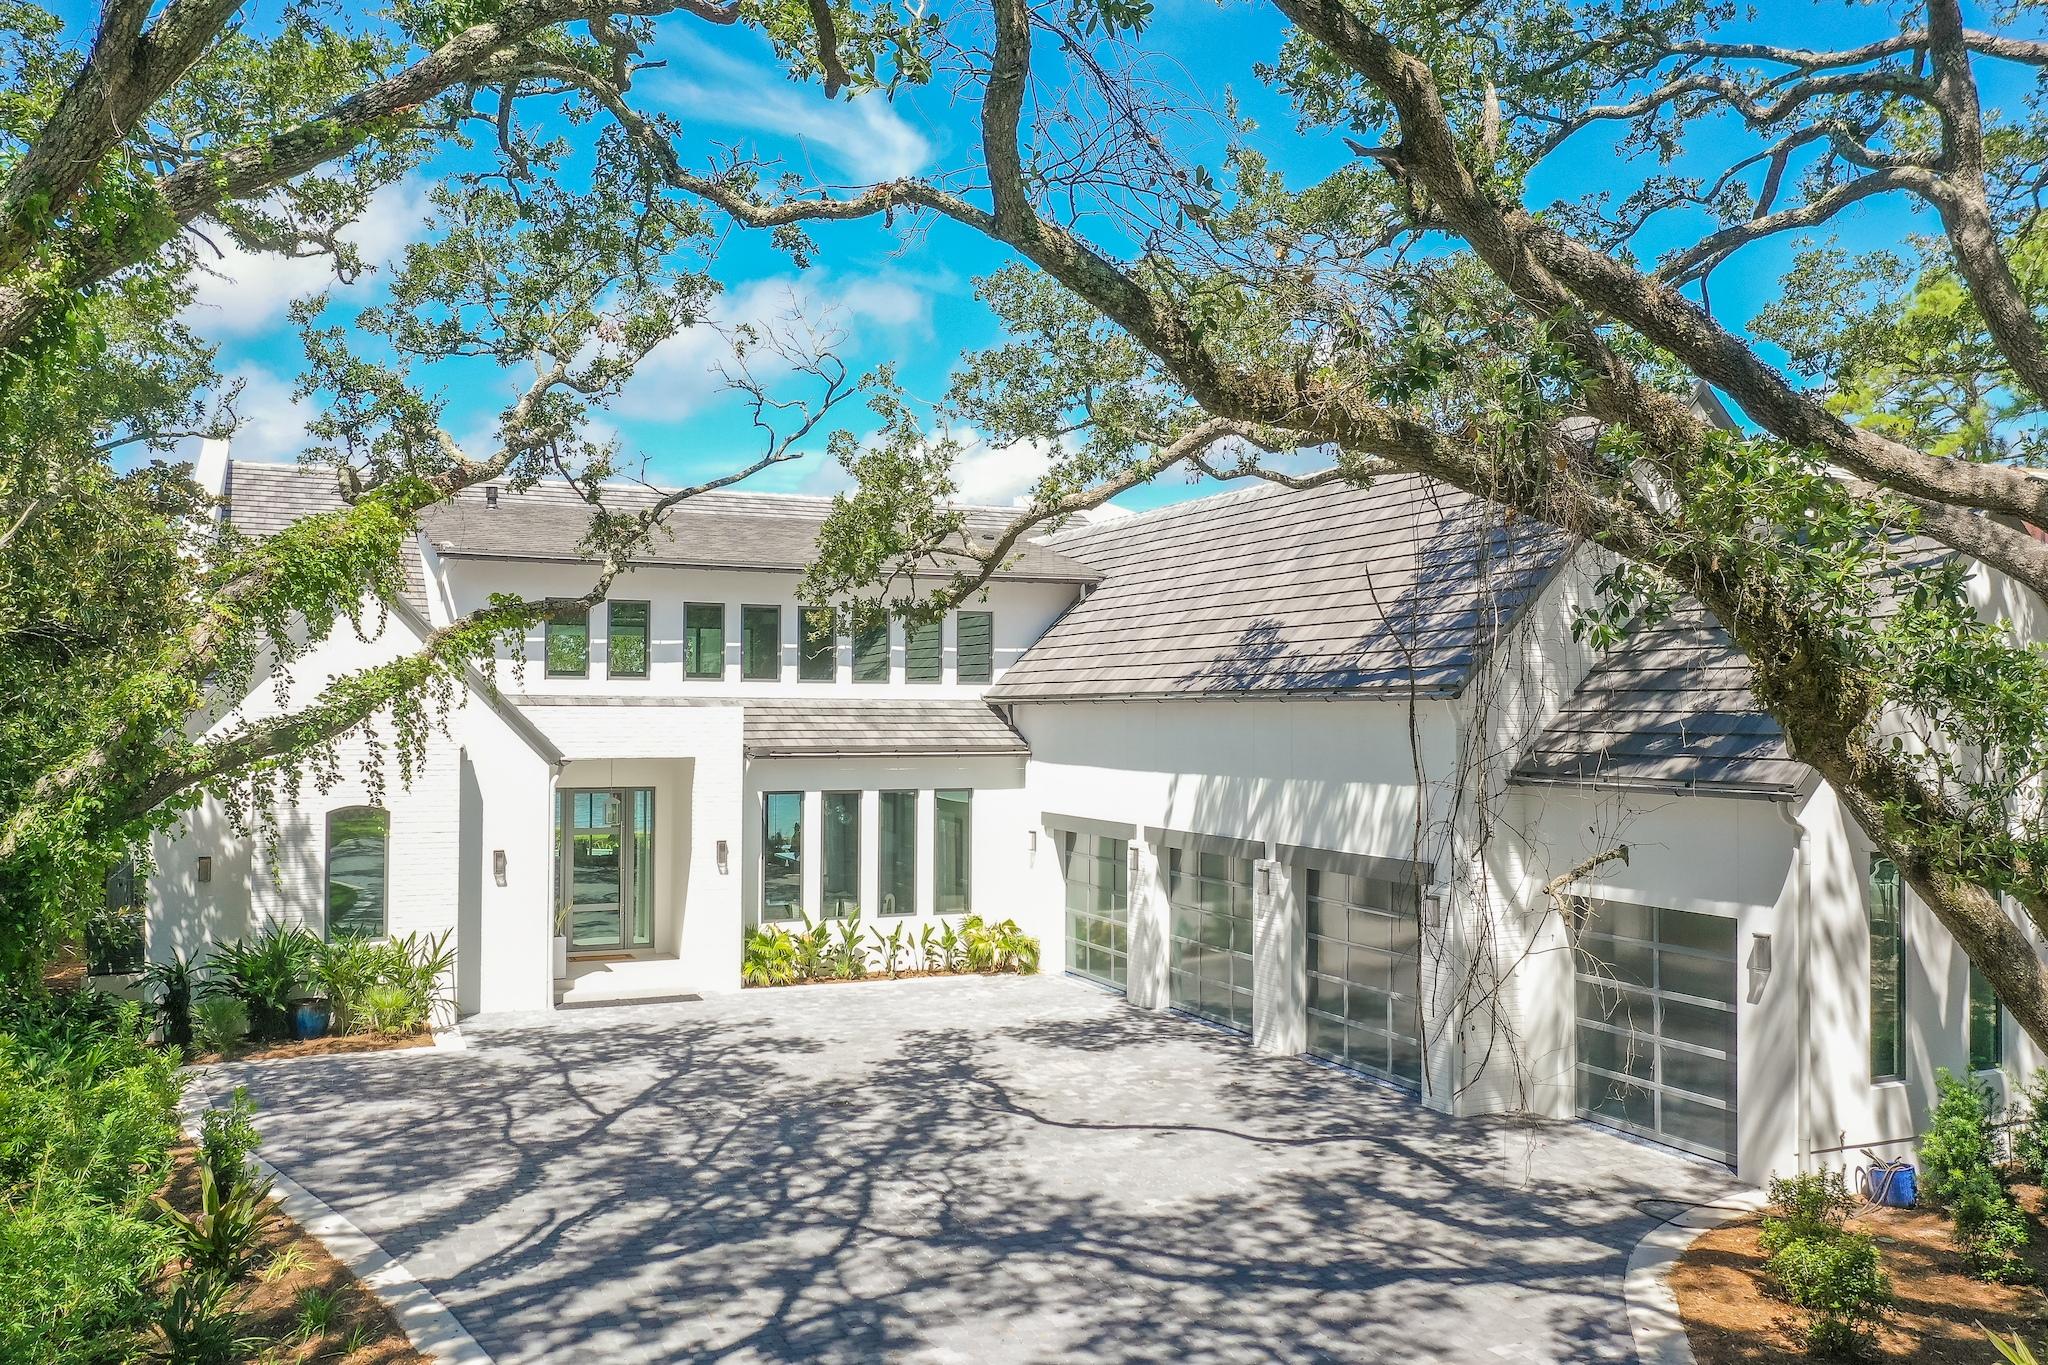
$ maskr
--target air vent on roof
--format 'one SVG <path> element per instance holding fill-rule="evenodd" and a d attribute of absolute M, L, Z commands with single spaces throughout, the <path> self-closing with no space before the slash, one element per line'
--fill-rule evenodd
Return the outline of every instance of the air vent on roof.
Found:
<path fill-rule="evenodd" d="M 498 495 L 499 491 L 496 486 L 487 486 L 485 490 L 485 499 L 487 507 L 495 508 L 498 504 Z"/>

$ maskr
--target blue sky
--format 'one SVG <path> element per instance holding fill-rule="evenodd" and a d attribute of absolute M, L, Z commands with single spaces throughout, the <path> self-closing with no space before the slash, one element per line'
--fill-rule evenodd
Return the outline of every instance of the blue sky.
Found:
<path fill-rule="evenodd" d="M 975 234 L 943 224 L 908 240 L 874 222 L 819 226 L 820 263 L 800 273 L 761 236 L 735 232 L 724 241 L 712 270 L 725 287 L 716 312 L 725 321 L 774 319 L 795 304 L 809 317 L 830 317 L 846 334 L 841 353 L 856 370 L 892 359 L 911 394 L 936 400 L 961 352 L 995 341 L 996 328 L 973 296 L 973 280 L 1006 258 Z M 936 171 L 970 158 L 975 111 L 940 90 L 910 91 L 891 104 L 871 95 L 849 106 L 782 78 L 764 41 L 749 32 L 673 20 L 666 23 L 665 69 L 642 76 L 641 93 L 682 120 L 698 160 L 716 144 L 741 144 L 833 184 Z M 1263 4 L 1163 0 L 1145 40 L 1193 112 L 1184 138 L 1232 94 L 1259 126 L 1252 139 L 1288 176 L 1306 184 L 1347 154 L 1333 137 L 1295 134 L 1291 111 L 1252 77 L 1253 64 L 1273 57 L 1286 30 L 1276 11 Z M 238 455 L 290 459 L 299 448 L 308 408 L 290 396 L 303 357 L 285 316 L 290 299 L 326 285 L 320 264 L 233 256 L 203 288 L 189 320 L 220 346 L 222 368 L 245 384 Z M 624 443 L 661 481 L 683 481 L 729 470 L 755 449 L 745 416 L 711 373 L 723 344 L 706 328 L 665 345 L 628 390 L 611 419 Z M 1831 47 L 1862 40 L 1892 27 L 1884 7 L 1774 0 L 1768 17 L 1742 27 L 1743 35 Z M 425 208 L 419 183 L 388 190 L 354 235 L 372 262 L 390 260 L 418 233 Z M 1636 175 L 1591 138 L 1556 161 L 1541 192 L 1565 197 L 1610 187 L 1624 193 Z M 1742 271 L 1725 270 L 1715 280 L 1715 310 L 1725 318 L 1744 319 L 1772 296 L 1790 244 L 1754 253 Z M 971 453 L 960 468 L 963 493 L 977 500 L 1008 502 L 1027 489 L 1037 468 L 1027 455 L 982 449 Z M 489 415 L 517 379 L 464 374 L 450 422 L 459 437 L 486 433 Z M 830 492 L 844 477 L 821 451 L 810 458 L 769 472 L 755 487 Z M 1846 230 L 1856 242 L 1890 238 L 1909 224 L 1897 208 L 1864 211 Z M 335 290 L 331 316 L 343 322 L 380 295 L 378 272 Z M 1176 478 L 1119 500 L 1141 508 L 1203 491 Z M 259 26 L 281 6 L 263 0 L 246 11 Z M 1730 144 L 1710 136 L 1700 150 L 1710 156 Z M 867 414 L 847 408 L 845 422 L 859 429 Z"/>

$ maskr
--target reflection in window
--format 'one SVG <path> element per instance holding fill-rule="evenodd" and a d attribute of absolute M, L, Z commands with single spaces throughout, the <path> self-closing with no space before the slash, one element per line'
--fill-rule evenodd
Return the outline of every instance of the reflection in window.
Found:
<path fill-rule="evenodd" d="M 2003 1014 L 1998 997 L 1989 980 L 1973 961 L 1969 967 L 1969 1042 L 1970 1066 L 1973 1071 L 1993 1070 L 2001 1067 L 2003 1059 Z"/>
<path fill-rule="evenodd" d="M 879 794 L 879 913 L 883 915 L 908 915 L 916 912 L 917 816 L 918 792 L 911 791 L 884 791 Z"/>
<path fill-rule="evenodd" d="M 968 790 L 940 790 L 935 793 L 935 911 L 940 914 L 970 911 L 971 907 L 970 889 L 972 830 L 971 802 L 973 793 Z"/>
<path fill-rule="evenodd" d="M 701 679 L 718 679 L 724 676 L 724 605 L 714 603 L 687 603 L 685 609 L 685 648 L 687 677 Z"/>
<path fill-rule="evenodd" d="M 327 876 L 326 921 L 328 938 L 384 936 L 387 932 L 388 844 L 389 814 L 379 807 L 352 807 L 331 811 L 327 817 Z"/>
<path fill-rule="evenodd" d="M 608 607 L 608 638 L 607 671 L 609 677 L 643 679 L 649 675 L 649 604 L 645 602 L 611 602 Z"/>
<path fill-rule="evenodd" d="M 1874 856 L 1869 874 L 1868 907 L 1870 942 L 1870 1071 L 1872 1080 L 1901 1078 L 1904 1073 L 1901 1021 L 1903 1013 L 1904 944 L 1901 914 L 1902 877 L 1891 860 Z"/>
<path fill-rule="evenodd" d="M 742 606 L 742 677 L 751 680 L 779 680 L 781 660 L 780 608 L 775 606 Z"/>
<path fill-rule="evenodd" d="M 830 608 L 805 607 L 800 614 L 799 678 L 803 681 L 831 682 L 835 680 L 837 655 L 836 613 Z"/>
<path fill-rule="evenodd" d="M 550 617 L 546 620 L 544 642 L 545 672 L 548 677 L 586 677 L 588 669 L 589 639 L 588 609 L 579 607 Z"/>
<path fill-rule="evenodd" d="M 833 918 L 859 914 L 859 898 L 861 797 L 859 792 L 825 792 L 822 798 L 822 916 Z"/>
<path fill-rule="evenodd" d="M 769 920 L 795 919 L 802 910 L 802 820 L 803 794 L 799 792 L 771 792 L 764 794 L 762 917 Z"/>

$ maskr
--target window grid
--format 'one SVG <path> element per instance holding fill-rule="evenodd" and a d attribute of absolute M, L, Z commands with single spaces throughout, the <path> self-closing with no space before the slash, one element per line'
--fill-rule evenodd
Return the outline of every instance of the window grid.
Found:
<path fill-rule="evenodd" d="M 1065 877 L 1066 961 L 1071 972 L 1119 990 L 1128 988 L 1129 843 L 1109 836 L 1086 836 L 1070 831 L 1057 832 Z"/>
<path fill-rule="evenodd" d="M 1168 893 L 1173 951 L 1170 975 L 1170 1002 L 1173 1006 L 1245 1033 L 1251 1028 L 1253 911 L 1252 860 L 1213 853 L 1187 853 L 1178 847 L 1168 849 Z"/>
<path fill-rule="evenodd" d="M 1973 961 L 1969 966 L 1969 1064 L 1972 1071 L 1994 1070 L 2002 1066 L 2004 1049 L 2003 1011 L 1998 997 L 1989 980 Z"/>
<path fill-rule="evenodd" d="M 1422 1059 L 1420 1012 L 1419 889 L 1415 883 L 1332 872 L 1310 867 L 1302 876 L 1308 928 L 1309 1018 L 1310 1052 L 1411 1088 L 1420 1086 Z"/>
<path fill-rule="evenodd" d="M 1735 923 L 1723 917 L 1610 902 L 1595 902 L 1576 935 L 1577 1052 L 1578 1106 L 1589 1118 L 1702 1155 L 1730 1161 L 1736 1153 Z"/>

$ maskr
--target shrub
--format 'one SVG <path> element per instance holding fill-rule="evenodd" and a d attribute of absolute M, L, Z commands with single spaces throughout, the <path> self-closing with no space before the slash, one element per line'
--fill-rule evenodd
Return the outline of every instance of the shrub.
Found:
<path fill-rule="evenodd" d="M 248 1009 L 241 999 L 230 996 L 221 996 L 201 1001 L 191 1030 L 200 1046 L 207 1051 L 224 1053 L 248 1036 L 250 1028 Z"/>
<path fill-rule="evenodd" d="M 1830 1237 L 1843 1233 L 1845 1220 L 1856 1204 L 1848 1190 L 1842 1172 L 1833 1169 L 1772 1179 L 1768 1186 L 1773 1212 L 1764 1217 L 1759 1242 L 1767 1256 L 1792 1241 Z"/>
<path fill-rule="evenodd" d="M 743 953 L 742 971 L 743 981 L 752 986 L 776 986 L 789 984 L 797 979 L 797 955 L 794 937 L 771 925 L 759 926 L 749 937 Z"/>
<path fill-rule="evenodd" d="M 271 1214 L 268 1204 L 272 1186 L 271 1179 L 242 1179 L 231 1188 L 222 1186 L 207 1163 L 199 1164 L 200 1209 L 187 1215 L 159 1196 L 157 1202 L 176 1239 L 179 1251 L 187 1263 L 187 1277 L 209 1278 L 229 1284 L 244 1277 L 254 1268 L 264 1227 Z"/>
<path fill-rule="evenodd" d="M 245 1086 L 236 1086 L 227 1107 L 208 1109 L 202 1120 L 201 1160 L 224 1191 L 232 1191 L 247 1181 L 253 1171 L 249 1160 L 262 1141 L 253 1121 L 257 1107 Z"/>
<path fill-rule="evenodd" d="M 960 932 L 961 952 L 966 970 L 978 972 L 1016 972 L 1020 974 L 1034 974 L 1038 969 L 1041 951 L 1038 939 L 1023 932 L 1012 918 L 992 925 L 985 923 L 980 916 L 970 914 L 963 919 Z"/>
<path fill-rule="evenodd" d="M 424 1016 L 416 1007 L 412 995 L 401 986 L 393 984 L 380 984 L 368 988 L 359 1006 L 359 1017 L 370 1031 L 394 1035 L 415 1032 L 421 1025 Z"/>
<path fill-rule="evenodd" d="M 1920 1151 L 1922 1185 L 1928 1204 L 1949 1216 L 1974 1271 L 1983 1278 L 2000 1281 L 2021 1281 L 2032 1274 L 2020 1254 L 2030 1239 L 2023 1216 L 2001 1182 L 1995 1162 L 1988 1100 L 1975 1089 L 1943 1068 L 1937 1072 L 1938 1101 Z"/>
<path fill-rule="evenodd" d="M 93 908 L 87 915 L 83 935 L 88 974 L 94 975 L 120 975 L 144 970 L 145 910 L 139 905 L 115 906 L 102 904 Z"/>
<path fill-rule="evenodd" d="M 828 949 L 828 964 L 831 975 L 838 980 L 852 980 L 864 978 L 867 974 L 868 963 L 865 943 L 862 942 L 860 916 L 856 915 L 836 921 L 837 941 Z"/>
<path fill-rule="evenodd" d="M 2019 1170 L 2034 1183 L 2048 1183 L 2048 1067 L 2035 1072 L 2016 1108 L 2018 1114 L 2013 1133 L 2013 1158 Z"/>
<path fill-rule="evenodd" d="M 142 980 L 145 991 L 153 997 L 158 1020 L 166 1043 L 182 1048 L 190 1048 L 194 1040 L 193 1021 L 193 1004 L 198 985 L 197 971 L 190 958 L 182 953 L 175 953 L 169 960 L 147 964 L 143 969 Z"/>
<path fill-rule="evenodd" d="M 161 1306 L 156 1321 L 164 1342 L 161 1354 L 176 1365 L 237 1365 L 267 1345 L 262 1339 L 244 1334 L 237 1304 L 241 1296 L 233 1286 L 214 1277 L 187 1274 L 179 1282 Z"/>
<path fill-rule="evenodd" d="M 1771 1256 L 1767 1265 L 1788 1300 L 1813 1314 L 1807 1326 L 1807 1348 L 1818 1355 L 1851 1354 L 1869 1340 L 1871 1330 L 1888 1309 L 1892 1299 L 1890 1284 L 1881 1269 L 1875 1242 L 1864 1236 L 1838 1231 L 1786 1240 Z"/>
<path fill-rule="evenodd" d="M 0 1360 L 18 1363 L 126 1358 L 156 1311 L 153 1290 L 174 1250 L 169 1229 L 148 1216 L 151 1195 L 168 1173 L 181 1082 L 175 1053 L 147 1047 L 148 1028 L 139 1005 L 88 992 L 70 998 L 19 997 L 0 1004 Z"/>
<path fill-rule="evenodd" d="M 320 942 L 302 927 L 271 922 L 252 940 L 237 940 L 231 944 L 216 943 L 210 960 L 211 976 L 201 992 L 208 996 L 232 995 L 247 1006 L 253 1036 L 262 1039 L 278 1039 L 290 1036 L 290 1016 L 293 1004 L 309 983 Z"/>
<path fill-rule="evenodd" d="M 316 945 L 308 980 L 330 1003 L 338 1032 L 412 1032 L 423 1026 L 438 1012 L 450 1004 L 446 983 L 456 955 L 450 945 L 451 933 L 432 937 L 416 934 L 386 941 L 349 937 Z M 382 991 L 383 1010 L 373 1012 L 368 1004 L 373 993 Z M 405 1005 L 395 1005 L 393 991 L 404 995 Z"/>

